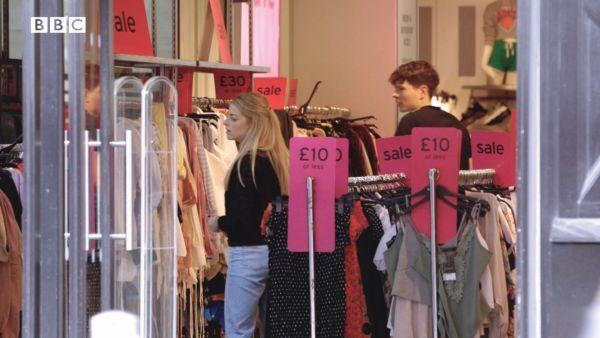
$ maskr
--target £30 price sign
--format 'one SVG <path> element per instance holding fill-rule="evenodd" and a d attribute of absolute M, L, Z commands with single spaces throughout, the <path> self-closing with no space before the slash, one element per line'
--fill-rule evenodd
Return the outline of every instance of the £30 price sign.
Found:
<path fill-rule="evenodd" d="M 428 172 L 430 168 L 438 168 L 439 176 L 436 184 L 444 186 L 447 190 L 457 193 L 461 146 L 461 131 L 454 128 L 414 128 L 412 132 L 412 139 L 413 159 L 410 174 L 410 183 L 412 192 L 417 192 L 429 185 Z M 456 232 L 456 209 L 441 201 L 436 203 L 436 239 L 438 243 L 444 243 L 452 239 Z M 413 220 L 417 229 L 428 236 L 430 235 L 430 208 L 428 200 L 427 203 L 421 204 L 412 211 Z M 456 205 L 456 198 L 445 197 Z M 423 197 L 417 197 L 411 202 L 415 203 Z"/>
<path fill-rule="evenodd" d="M 233 99 L 243 93 L 250 92 L 251 90 L 251 76 L 249 72 L 244 72 L 225 70 L 215 70 L 214 73 L 215 89 L 217 98 L 222 99 Z"/>
<path fill-rule="evenodd" d="M 336 139 L 332 138 L 292 138 L 290 144 L 289 208 L 288 225 L 288 250 L 295 252 L 308 252 L 308 204 L 306 182 L 308 177 L 314 177 L 313 205 L 314 209 L 314 228 L 315 252 L 333 252 L 335 245 L 335 213 L 336 173 L 336 160 L 337 156 Z"/>

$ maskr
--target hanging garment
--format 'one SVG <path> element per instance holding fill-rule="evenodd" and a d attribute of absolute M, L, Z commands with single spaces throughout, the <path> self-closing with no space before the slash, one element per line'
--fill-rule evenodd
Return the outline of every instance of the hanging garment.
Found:
<path fill-rule="evenodd" d="M 479 232 L 475 223 L 467 220 L 460 228 L 456 236 L 450 241 L 437 247 L 438 322 L 437 327 L 441 338 L 447 337 L 451 338 L 474 337 L 478 332 L 489 313 L 490 309 L 479 288 L 479 282 L 490 259 L 491 255 L 487 248 L 485 241 Z M 429 239 L 418 233 L 418 239 L 421 243 L 417 259 L 411 262 L 411 267 L 430 283 L 431 265 L 429 246 Z M 407 235 L 411 232 L 407 225 L 405 229 Z"/>
<path fill-rule="evenodd" d="M 268 289 L 267 337 L 304 338 L 310 336 L 310 310 L 308 260 L 308 254 L 291 252 L 287 250 L 287 229 L 288 211 L 286 207 L 279 211 L 272 211 L 267 227 L 269 252 L 270 285 Z M 316 337 L 326 337 L 331 338 L 344 337 L 344 322 L 346 317 L 345 296 L 344 248 L 348 242 L 348 230 L 350 214 L 349 206 L 344 206 L 343 213 L 336 213 L 335 236 L 335 249 L 333 253 L 315 253 L 316 324 Z"/>
<path fill-rule="evenodd" d="M 10 172 L 16 188 L 18 193 L 19 193 L 21 204 L 23 204 L 24 198 L 24 177 L 22 172 L 18 169 L 9 167 L 5 169 Z"/>
<path fill-rule="evenodd" d="M 275 112 L 278 118 L 280 124 L 282 135 L 286 144 L 286 145 L 289 149 L 289 143 L 292 136 L 293 138 L 293 127 L 292 120 L 289 114 L 284 110 L 275 110 Z"/>
<path fill-rule="evenodd" d="M 390 245 L 391 245 L 393 240 L 397 235 L 397 227 L 394 226 L 385 231 L 379 243 L 375 254 L 373 258 L 373 262 L 379 271 L 384 271 L 385 273 L 388 269 L 385 258 L 385 254 L 388 250 Z M 395 266 L 392 267 L 395 269 Z"/>
<path fill-rule="evenodd" d="M 367 176 L 372 175 L 372 169 L 370 165 L 367 153 L 363 144 L 359 136 L 355 131 L 350 128 L 344 131 L 343 136 L 349 139 L 349 150 L 350 148 L 349 157 L 349 175 L 353 177 L 360 176 Z"/>
<path fill-rule="evenodd" d="M 195 132 L 196 140 L 196 151 L 204 184 L 205 196 L 199 196 L 205 200 L 208 217 L 214 216 L 218 216 L 216 211 L 214 190 L 213 185 L 213 180 L 212 176 L 206 155 L 206 150 L 204 146 L 204 139 L 201 126 L 198 122 L 181 116 L 178 121 L 182 122 L 192 127 Z"/>
<path fill-rule="evenodd" d="M 20 195 L 10 172 L 4 169 L 0 169 L 0 189 L 8 198 L 12 207 L 19 228 L 21 228 L 22 223 L 21 222 L 22 210 L 23 208 Z"/>
<path fill-rule="evenodd" d="M 508 330 L 508 299 L 504 259 L 500 234 L 501 230 L 497 212 L 492 212 L 498 209 L 499 203 L 497 198 L 494 194 L 466 191 L 466 195 L 475 198 L 484 200 L 488 202 L 492 211 L 487 213 L 485 217 L 479 220 L 478 228 L 483 236 L 492 255 L 489 264 L 492 280 L 492 287 L 494 298 L 494 305 L 490 315 L 489 338 L 505 338 Z"/>
<path fill-rule="evenodd" d="M 368 158 L 373 175 L 379 175 L 379 170 L 377 154 L 377 150 L 375 140 L 373 136 L 367 126 L 356 125 L 351 128 L 358 134 L 366 149 L 367 157 Z"/>
<path fill-rule="evenodd" d="M 431 321 L 425 318 L 431 318 L 431 301 L 432 303 L 430 280 L 429 276 L 423 276 L 414 266 L 416 261 L 430 257 L 427 249 L 414 228 L 410 219 L 406 215 L 400 219 L 401 226 L 404 230 L 402 238 L 402 242 L 396 245 L 400 245 L 396 268 L 394 273 L 392 294 L 394 298 L 395 307 L 393 313 L 393 337 L 412 338 L 425 338 L 432 337 Z M 397 237 L 394 243 L 398 241 L 400 237 Z"/>
<path fill-rule="evenodd" d="M 346 316 L 344 328 L 344 337 L 366 337 L 371 331 L 371 326 L 369 321 L 361 277 L 361 272 L 358 260 L 357 240 L 361 234 L 369 225 L 363 212 L 360 201 L 356 201 L 353 206 L 349 224 L 349 243 L 344 250 L 344 258 L 346 289 Z"/>
<path fill-rule="evenodd" d="M 5 247 L 7 258 L 7 262 L 0 262 L 0 297 L 0 336 L 4 338 L 18 338 L 20 329 L 20 312 L 22 308 L 22 257 L 23 249 L 21 232 L 17 223 L 10 200 L 1 190 L 0 193 L 0 217 L 4 226 L 5 236 Z"/>
<path fill-rule="evenodd" d="M 357 250 L 364 296 L 366 301 L 368 317 L 371 324 L 369 329 L 364 331 L 370 331 L 372 337 L 389 337 L 389 333 L 387 327 L 388 308 L 383 286 L 386 280 L 384 275 L 378 271 L 376 267 L 373 263 L 373 259 L 378 245 L 383 235 L 383 228 L 378 214 L 374 208 L 370 205 L 362 204 L 362 210 L 365 216 L 357 218 L 363 221 L 367 220 L 368 226 L 361 234 L 357 241 Z"/>
<path fill-rule="evenodd" d="M 207 266 L 207 260 L 200 219 L 198 214 L 197 199 L 196 182 L 189 165 L 188 158 L 188 153 L 183 134 L 179 128 L 177 130 L 177 137 L 178 157 L 181 156 L 183 165 L 182 179 L 179 180 L 178 199 L 182 214 L 182 222 L 181 226 L 187 254 L 184 258 L 180 259 L 180 264 L 183 269 L 179 274 L 179 278 L 183 280 L 186 284 L 190 286 L 197 283 L 197 271 Z"/>
<path fill-rule="evenodd" d="M 139 254 L 140 240 L 141 204 L 146 203 L 143 199 L 141 193 L 141 166 L 142 152 L 140 126 L 140 121 L 122 117 L 118 119 L 117 124 L 125 130 L 130 130 L 132 133 L 132 141 L 133 173 L 134 181 L 133 202 L 134 216 L 132 220 L 132 230 L 133 246 L 134 250 L 131 251 L 121 250 L 118 258 L 116 279 L 121 282 L 134 282 L 139 272 Z M 158 223 L 156 210 L 161 202 L 163 196 L 162 185 L 162 172 L 158 157 L 155 152 L 151 150 L 147 152 L 147 162 L 149 182 L 147 183 L 149 190 L 147 196 L 148 197 L 154 225 Z M 124 188 L 115 196 L 115 230 L 121 232 L 125 232 L 125 201 Z M 115 182 L 125 182 L 125 170 L 115 170 Z M 117 163 L 124 163 L 125 159 L 125 154 L 123 149 L 116 149 L 115 151 L 119 160 Z M 118 299 L 120 303 L 124 299 Z M 152 135 L 152 131 L 148 132 Z"/>
<path fill-rule="evenodd" d="M 222 152 L 222 157 L 227 164 L 232 165 L 238 153 L 236 141 L 227 139 L 226 128 L 224 124 L 226 117 L 223 113 L 218 113 L 219 119 L 217 129 L 218 138 L 217 139 L 217 146 Z"/>
<path fill-rule="evenodd" d="M 210 239 L 208 228 L 208 209 L 205 196 L 206 196 L 206 190 L 204 184 L 203 172 L 202 172 L 198 156 L 196 134 L 195 128 L 198 126 L 193 121 L 187 120 L 181 120 L 179 124 L 184 134 L 185 142 L 187 146 L 188 156 L 190 167 L 196 186 L 196 204 L 200 221 L 200 229 L 203 240 L 203 245 L 207 256 L 212 256 L 215 250 Z"/>

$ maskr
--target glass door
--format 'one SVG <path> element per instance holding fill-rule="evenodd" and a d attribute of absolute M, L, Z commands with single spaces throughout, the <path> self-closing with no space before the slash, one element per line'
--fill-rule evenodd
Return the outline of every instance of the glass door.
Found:
<path fill-rule="evenodd" d="M 140 183 L 142 199 L 141 210 L 140 259 L 142 269 L 140 273 L 143 279 L 140 292 L 141 308 L 141 320 L 140 327 L 141 337 L 153 338 L 174 337 L 176 328 L 176 257 L 177 197 L 176 154 L 175 145 L 177 126 L 177 90 L 169 79 L 161 76 L 149 79 L 142 90 L 141 147 L 141 166 Z"/>
<path fill-rule="evenodd" d="M 135 315 L 138 319 L 139 337 L 174 337 L 176 325 L 176 251 L 175 232 L 177 224 L 175 135 L 177 124 L 177 92 L 172 83 L 165 77 L 152 77 L 144 86 L 138 78 L 128 76 L 115 80 L 114 93 L 115 118 L 114 123 L 114 176 L 114 233 L 110 236 L 115 239 L 113 260 L 114 276 L 112 299 L 114 308 Z"/>

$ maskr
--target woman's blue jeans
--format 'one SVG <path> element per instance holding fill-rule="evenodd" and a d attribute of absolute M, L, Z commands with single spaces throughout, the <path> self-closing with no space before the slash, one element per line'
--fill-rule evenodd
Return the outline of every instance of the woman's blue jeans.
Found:
<path fill-rule="evenodd" d="M 225 334 L 227 338 L 252 338 L 255 330 L 257 316 L 260 315 L 261 327 L 261 337 L 265 336 L 264 331 L 266 316 L 266 286 L 269 273 L 268 262 L 268 246 L 242 246 L 229 248 L 229 259 L 225 291 Z"/>

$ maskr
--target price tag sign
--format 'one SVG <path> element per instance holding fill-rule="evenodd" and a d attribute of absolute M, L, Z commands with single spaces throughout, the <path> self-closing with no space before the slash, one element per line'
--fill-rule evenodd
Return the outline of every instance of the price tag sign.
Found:
<path fill-rule="evenodd" d="M 178 103 L 179 115 L 187 115 L 191 113 L 192 105 L 192 97 L 193 81 L 194 71 L 191 69 L 179 69 L 177 76 L 177 81 Z"/>
<path fill-rule="evenodd" d="M 336 183 L 336 192 L 335 197 L 338 198 L 348 193 L 349 160 L 349 140 L 345 138 L 337 138 L 336 141 L 337 146 L 336 153 L 336 171 L 335 175 Z"/>
<path fill-rule="evenodd" d="M 429 168 L 438 168 L 439 175 L 436 183 L 444 187 L 451 192 L 458 193 L 458 180 L 460 164 L 461 144 L 461 131 L 454 128 L 414 128 L 412 132 L 412 140 L 413 158 L 410 176 L 410 185 L 413 193 L 419 192 L 425 187 L 429 186 Z M 436 243 L 445 243 L 452 239 L 457 229 L 457 210 L 437 198 L 436 203 Z M 413 204 L 425 197 L 427 202 L 415 207 L 411 214 L 417 230 L 430 237 L 430 210 L 429 195 L 412 198 Z M 456 198 L 444 197 L 455 205 L 457 203 Z"/>
<path fill-rule="evenodd" d="M 293 137 L 290 143 L 290 173 L 288 229 L 288 250 L 295 252 L 308 252 L 308 215 L 307 178 L 314 177 L 313 195 L 315 252 L 333 252 L 335 248 L 335 205 L 336 143 L 336 138 L 303 138 Z"/>
<path fill-rule="evenodd" d="M 472 159 L 473 169 L 495 169 L 496 173 L 494 177 L 494 182 L 499 185 L 504 186 L 515 186 L 515 160 L 516 152 L 512 142 L 510 133 L 504 132 L 482 131 L 475 131 L 471 133 Z"/>
<path fill-rule="evenodd" d="M 399 136 L 387 138 L 381 138 L 376 140 L 377 152 L 378 153 L 379 167 L 381 174 L 385 174 L 404 173 L 408 175 L 411 167 L 412 152 L 411 135 L 407 135 L 405 136 Z"/>
<path fill-rule="evenodd" d="M 262 94 L 267 98 L 272 109 L 280 109 L 284 108 L 286 95 L 286 91 L 287 79 L 284 77 L 279 77 L 275 78 L 254 78 L 254 91 Z"/>
<path fill-rule="evenodd" d="M 296 104 L 297 94 L 298 83 L 298 79 L 290 79 L 290 88 L 289 92 L 288 105 L 294 105 Z"/>
<path fill-rule="evenodd" d="M 251 91 L 251 76 L 249 72 L 244 72 L 225 70 L 214 70 L 214 76 L 216 96 L 219 99 L 233 99 L 242 94 Z"/>
<path fill-rule="evenodd" d="M 232 64 L 231 54 L 229 48 L 229 43 L 228 36 L 222 12 L 221 4 L 220 0 L 210 0 L 210 6 L 217 36 L 219 47 L 220 57 L 221 63 Z"/>
<path fill-rule="evenodd" d="M 147 21 L 144 0 L 114 0 L 114 53 L 119 54 L 154 56 Z"/>

